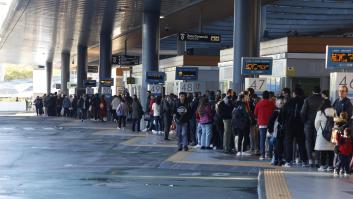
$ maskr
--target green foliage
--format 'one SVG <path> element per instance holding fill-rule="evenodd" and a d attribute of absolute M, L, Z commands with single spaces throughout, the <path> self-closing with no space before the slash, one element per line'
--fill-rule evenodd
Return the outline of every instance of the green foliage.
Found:
<path fill-rule="evenodd" d="M 32 78 L 33 76 L 32 68 L 23 67 L 15 66 L 8 66 L 7 68 L 6 66 L 5 77 L 5 81 L 21 79 L 25 79 Z"/>

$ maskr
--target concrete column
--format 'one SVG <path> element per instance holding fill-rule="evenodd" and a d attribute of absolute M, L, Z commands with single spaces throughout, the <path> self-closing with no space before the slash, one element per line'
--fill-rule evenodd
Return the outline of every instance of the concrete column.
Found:
<path fill-rule="evenodd" d="M 70 52 L 62 52 L 61 57 L 61 93 L 64 94 L 68 95 L 69 92 L 68 91 L 67 83 L 70 81 Z"/>
<path fill-rule="evenodd" d="M 100 54 L 99 73 L 99 78 L 100 80 L 105 79 L 109 79 L 111 78 L 112 62 L 111 64 L 112 58 L 112 37 L 110 33 L 102 33 L 100 36 Z"/>
<path fill-rule="evenodd" d="M 238 93 L 244 89 L 244 77 L 241 76 L 241 57 L 258 57 L 259 55 L 260 36 L 261 12 L 261 1 L 255 0 L 234 0 L 234 29 L 233 38 L 234 54 L 233 61 L 234 59 L 233 70 L 233 83 L 232 88 Z"/>
<path fill-rule="evenodd" d="M 46 62 L 46 67 L 47 83 L 47 94 L 48 96 L 51 92 L 52 76 L 53 66 L 52 62 L 48 62 L 50 61 Z"/>
<path fill-rule="evenodd" d="M 146 110 L 146 100 L 147 102 L 146 95 L 147 90 L 146 75 L 146 71 L 158 71 L 159 65 L 160 36 L 160 12 L 161 0 L 144 0 L 143 24 L 142 47 L 142 85 L 140 95 L 140 99 L 145 110 Z"/>
<path fill-rule="evenodd" d="M 87 46 L 85 46 L 79 45 L 77 49 L 78 53 L 77 54 L 77 92 L 76 90 L 77 95 L 82 95 L 84 92 L 85 94 L 85 89 L 83 83 L 84 80 L 87 80 Z"/>

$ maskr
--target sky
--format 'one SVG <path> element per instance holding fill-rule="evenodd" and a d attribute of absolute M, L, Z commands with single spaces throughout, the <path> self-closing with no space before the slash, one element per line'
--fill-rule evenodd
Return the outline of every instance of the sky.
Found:
<path fill-rule="evenodd" d="M 13 0 L 0 0 L 0 30 L 1 28 L 3 23 L 6 17 L 9 10 L 9 8 Z M 1 42 L 1 37 L 0 40 Z"/>

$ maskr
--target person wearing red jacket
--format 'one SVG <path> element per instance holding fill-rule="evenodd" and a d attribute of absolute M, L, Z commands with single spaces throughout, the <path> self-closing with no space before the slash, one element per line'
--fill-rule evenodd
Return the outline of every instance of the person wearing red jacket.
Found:
<path fill-rule="evenodd" d="M 345 128 L 343 134 L 338 134 L 336 138 L 337 147 L 338 149 L 338 160 L 336 163 L 336 167 L 334 171 L 334 175 L 338 175 L 340 170 L 342 169 L 344 173 L 344 175 L 349 175 L 349 168 L 350 160 L 353 150 L 353 142 L 352 138 L 350 134 L 350 130 L 349 128 Z"/>
<path fill-rule="evenodd" d="M 256 104 L 254 113 L 258 123 L 260 135 L 260 160 L 264 160 L 265 158 L 265 145 L 267 130 L 269 120 L 275 109 L 275 105 L 273 101 L 270 98 L 269 92 L 264 90 L 263 95 L 263 99 L 259 102 Z"/>

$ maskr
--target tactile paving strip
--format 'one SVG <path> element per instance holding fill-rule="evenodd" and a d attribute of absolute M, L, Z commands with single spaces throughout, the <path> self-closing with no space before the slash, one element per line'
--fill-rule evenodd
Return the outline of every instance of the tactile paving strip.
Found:
<path fill-rule="evenodd" d="M 264 170 L 265 185 L 266 193 L 266 198 L 269 199 L 290 199 L 292 198 L 290 193 L 288 187 L 286 180 L 285 181 L 284 171 L 278 170 Z"/>

